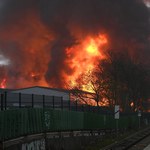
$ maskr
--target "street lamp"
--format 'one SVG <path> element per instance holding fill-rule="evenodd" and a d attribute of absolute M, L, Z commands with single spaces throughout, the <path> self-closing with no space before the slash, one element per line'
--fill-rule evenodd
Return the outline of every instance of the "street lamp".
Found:
<path fill-rule="evenodd" d="M 139 109 L 138 114 L 138 116 L 139 120 L 138 118 L 139 122 L 139 128 L 140 130 L 141 125 L 140 121 L 141 123 L 141 111 Z"/>

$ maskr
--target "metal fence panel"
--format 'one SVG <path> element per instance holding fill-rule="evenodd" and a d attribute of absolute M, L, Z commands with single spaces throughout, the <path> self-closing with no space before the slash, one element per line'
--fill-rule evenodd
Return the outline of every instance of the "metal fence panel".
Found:
<path fill-rule="evenodd" d="M 14 109 L 10 110 L 0 111 L 0 139 L 3 140 L 15 138 L 21 136 L 45 132 L 58 131 L 65 131 L 80 130 L 111 129 L 116 129 L 116 120 L 115 120 L 113 115 L 107 115 L 92 113 L 73 111 L 64 110 L 60 110 L 45 108 L 44 109 L 40 108 L 23 108 L 21 109 Z M 138 127 L 138 117 L 135 115 L 125 116 L 125 115 L 120 117 L 118 121 L 118 126 L 121 130 L 121 128 Z"/>

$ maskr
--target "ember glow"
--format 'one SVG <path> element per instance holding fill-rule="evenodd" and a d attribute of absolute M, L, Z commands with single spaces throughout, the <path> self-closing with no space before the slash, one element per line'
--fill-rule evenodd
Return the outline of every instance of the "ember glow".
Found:
<path fill-rule="evenodd" d="M 130 106 L 133 107 L 134 105 L 133 101 L 132 103 L 131 101 Z"/>
<path fill-rule="evenodd" d="M 0 88 L 4 88 L 2 89 L 6 88 L 6 78 L 5 78 L 1 81 L 0 86 Z"/>

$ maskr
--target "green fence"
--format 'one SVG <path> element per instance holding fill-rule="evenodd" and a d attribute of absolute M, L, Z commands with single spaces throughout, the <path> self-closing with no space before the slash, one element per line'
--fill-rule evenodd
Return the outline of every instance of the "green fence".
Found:
<path fill-rule="evenodd" d="M 94 113 L 81 112 L 62 110 L 36 108 L 25 109 L 20 109 L 12 110 L 0 111 L 0 139 L 3 140 L 11 139 L 22 136 L 34 134 L 39 133 L 57 131 L 63 131 L 84 130 L 90 130 L 109 129 L 114 129 L 116 126 L 116 121 L 112 115 L 102 115 Z M 138 126 L 138 117 L 134 116 L 124 116 L 120 118 L 118 122 L 119 128 L 123 128 L 134 127 Z"/>

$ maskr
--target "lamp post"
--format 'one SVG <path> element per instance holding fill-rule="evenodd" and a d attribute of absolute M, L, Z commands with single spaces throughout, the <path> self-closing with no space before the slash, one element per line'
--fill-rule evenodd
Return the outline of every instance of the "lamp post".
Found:
<path fill-rule="evenodd" d="M 139 124 L 139 130 L 141 126 L 141 111 L 139 110 L 138 112 L 138 116 L 139 120 L 138 118 Z"/>
<path fill-rule="evenodd" d="M 118 122 L 120 114 L 120 110 L 119 105 L 115 105 L 114 115 L 115 113 L 114 117 L 116 121 L 116 129 L 117 137 L 118 137 L 119 123 Z"/>

